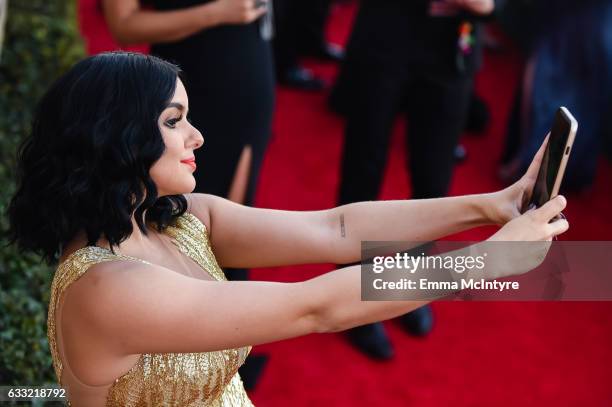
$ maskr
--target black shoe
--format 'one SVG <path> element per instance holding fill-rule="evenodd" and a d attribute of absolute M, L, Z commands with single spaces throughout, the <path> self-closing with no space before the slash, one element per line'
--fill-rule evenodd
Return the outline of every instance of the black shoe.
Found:
<path fill-rule="evenodd" d="M 353 328 L 347 331 L 347 336 L 350 343 L 363 353 L 371 358 L 378 360 L 388 360 L 392 358 L 394 354 L 393 348 L 386 334 L 382 323 L 374 323 Z"/>
<path fill-rule="evenodd" d="M 325 89 L 325 83 L 322 79 L 318 78 L 308 69 L 298 66 L 291 68 L 280 74 L 278 79 L 280 84 L 285 86 L 308 91 L 319 91 Z"/>
<path fill-rule="evenodd" d="M 249 355 L 245 361 L 245 362 L 239 369 L 239 373 L 244 385 L 245 390 L 253 390 L 260 378 L 264 368 L 268 362 L 269 356 L 264 354 L 259 355 Z"/>
<path fill-rule="evenodd" d="M 456 163 L 461 163 L 466 160 L 467 156 L 467 152 L 463 145 L 459 144 L 455 147 L 454 154 L 454 158 Z"/>
<path fill-rule="evenodd" d="M 433 324 L 433 314 L 429 305 L 425 305 L 407 314 L 398 317 L 399 322 L 406 331 L 412 335 L 417 336 L 425 336 L 432 330 Z"/>

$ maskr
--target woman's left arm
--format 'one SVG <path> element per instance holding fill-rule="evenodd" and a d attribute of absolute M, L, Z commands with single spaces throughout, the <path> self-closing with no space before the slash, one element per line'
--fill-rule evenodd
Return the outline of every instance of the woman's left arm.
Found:
<path fill-rule="evenodd" d="M 492 195 L 472 195 L 443 198 L 416 200 L 359 202 L 321 211 L 287 211 L 246 207 L 216 196 L 201 194 L 192 194 L 187 196 L 190 203 L 190 211 L 207 224 L 212 247 L 220 265 L 224 267 L 248 268 L 315 263 L 328 263 L 345 264 L 360 261 L 361 241 L 371 240 L 425 242 L 481 225 L 494 223 Z"/>
<path fill-rule="evenodd" d="M 360 202 L 320 211 L 287 211 L 246 207 L 215 196 L 203 194 L 188 194 L 189 210 L 207 225 L 212 246 L 220 265 L 224 267 L 246 268 L 267 267 L 297 264 L 322 263 L 346 264 L 360 261 L 361 241 L 388 241 L 427 242 L 474 227 L 489 224 L 502 225 L 520 215 L 522 209 L 529 200 L 536 180 L 548 138 L 546 137 L 527 171 L 520 180 L 505 189 L 493 193 L 421 200 L 383 201 Z"/>

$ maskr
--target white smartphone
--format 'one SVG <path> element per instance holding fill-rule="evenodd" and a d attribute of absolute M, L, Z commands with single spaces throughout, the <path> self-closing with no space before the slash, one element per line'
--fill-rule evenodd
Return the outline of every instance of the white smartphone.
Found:
<path fill-rule="evenodd" d="M 539 207 L 551 199 L 557 196 L 561 185 L 574 140 L 576 136 L 578 127 L 578 123 L 566 107 L 560 107 L 556 112 L 547 145 L 529 203 L 525 206 L 524 211 L 534 206 Z"/>

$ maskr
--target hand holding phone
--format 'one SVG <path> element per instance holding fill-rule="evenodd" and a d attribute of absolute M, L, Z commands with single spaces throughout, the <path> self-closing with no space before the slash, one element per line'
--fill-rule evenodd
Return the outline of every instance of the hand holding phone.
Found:
<path fill-rule="evenodd" d="M 577 132 L 578 124 L 567 108 L 561 106 L 556 113 L 539 169 L 537 178 L 529 200 L 523 208 L 522 213 L 534 207 L 539 208 L 551 199 L 558 195 L 573 143 Z"/>
<path fill-rule="evenodd" d="M 489 220 L 493 223 L 501 226 L 522 215 L 530 209 L 540 207 L 551 199 L 558 195 L 563 176 L 577 129 L 577 122 L 565 108 L 561 108 L 557 113 L 551 130 L 543 141 L 527 170 L 521 178 L 505 189 L 489 194 L 491 204 L 488 211 Z"/>

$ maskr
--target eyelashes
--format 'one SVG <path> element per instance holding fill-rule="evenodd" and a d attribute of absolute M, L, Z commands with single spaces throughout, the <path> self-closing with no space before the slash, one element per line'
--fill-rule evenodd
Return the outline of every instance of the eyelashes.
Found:
<path fill-rule="evenodd" d="M 182 115 L 177 118 L 173 118 L 166 121 L 164 124 L 168 127 L 172 129 L 174 129 L 175 128 L 177 123 L 181 121 L 183 118 L 183 116 Z M 192 121 L 190 115 L 187 115 L 186 119 L 191 125 L 192 123 Z"/>
<path fill-rule="evenodd" d="M 172 129 L 173 129 L 177 126 L 175 125 L 182 120 L 182 115 L 177 118 L 173 118 L 166 121 L 165 124 L 168 127 Z"/>

